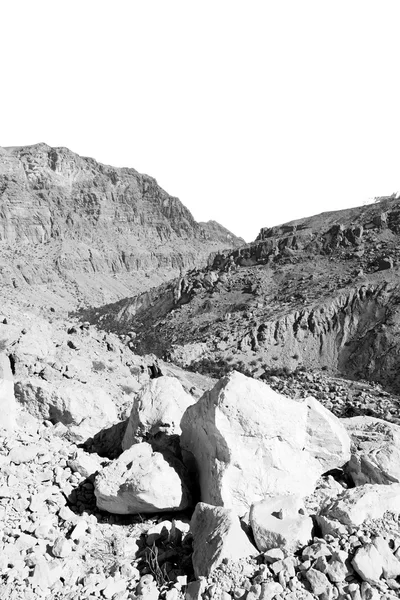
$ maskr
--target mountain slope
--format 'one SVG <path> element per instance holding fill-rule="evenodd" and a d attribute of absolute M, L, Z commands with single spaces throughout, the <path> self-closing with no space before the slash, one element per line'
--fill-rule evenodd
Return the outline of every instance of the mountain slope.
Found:
<path fill-rule="evenodd" d="M 232 251 L 216 255 L 207 269 L 192 271 L 182 278 L 134 298 L 124 300 L 115 305 L 103 307 L 96 315 L 85 314 L 106 329 L 123 333 L 129 330 L 135 332 L 134 349 L 139 352 L 153 352 L 188 368 L 218 375 L 235 368 L 257 377 L 266 377 L 276 372 L 321 369 L 335 375 L 380 382 L 387 388 L 400 392 L 400 378 L 397 367 L 400 344 L 398 333 L 400 325 L 400 269 L 397 264 L 400 260 L 400 202 L 394 198 L 388 202 L 317 216 L 269 229 L 263 229 L 255 242 Z"/>
<path fill-rule="evenodd" d="M 52 148 L 43 143 L 28 147 L 0 148 L 0 283 L 5 286 L 18 287 L 22 294 L 27 286 L 35 286 L 35 292 L 44 305 L 49 302 L 49 288 L 55 291 L 54 303 L 78 299 L 93 305 L 123 297 L 150 287 L 177 275 L 180 271 L 204 263 L 210 253 L 222 248 L 240 245 L 243 241 L 221 227 L 215 228 L 197 223 L 191 214 L 177 198 L 172 197 L 159 187 L 155 180 L 132 169 L 105 166 L 90 158 L 83 158 L 65 148 Z"/>

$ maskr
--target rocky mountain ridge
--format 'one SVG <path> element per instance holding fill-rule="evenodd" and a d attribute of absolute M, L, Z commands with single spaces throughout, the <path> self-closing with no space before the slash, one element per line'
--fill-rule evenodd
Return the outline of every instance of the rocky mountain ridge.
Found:
<path fill-rule="evenodd" d="M 385 203 L 385 212 L 379 204 L 319 216 L 268 230 L 263 229 L 255 242 L 229 252 L 213 256 L 207 269 L 193 271 L 148 293 L 100 309 L 96 314 L 85 313 L 85 317 L 111 331 L 132 330 L 135 334 L 135 349 L 139 352 L 153 352 L 185 367 L 221 375 L 236 367 L 258 378 L 276 370 L 321 369 L 350 378 L 375 381 L 396 392 L 400 391 L 397 367 L 400 288 L 398 282 L 399 262 L 400 202 L 394 198 Z"/>
<path fill-rule="evenodd" d="M 41 296 L 43 306 L 49 303 L 50 294 L 54 306 L 76 305 L 76 301 L 94 305 L 144 290 L 196 265 L 205 263 L 210 253 L 216 250 L 244 243 L 216 222 L 198 224 L 182 203 L 162 190 L 154 179 L 129 168 L 116 168 L 101 164 L 93 159 L 80 157 L 66 148 L 54 148 L 42 143 L 34 146 L 0 149 L 0 234 L 1 254 L 0 275 L 3 289 L 19 288 L 21 294 Z"/>

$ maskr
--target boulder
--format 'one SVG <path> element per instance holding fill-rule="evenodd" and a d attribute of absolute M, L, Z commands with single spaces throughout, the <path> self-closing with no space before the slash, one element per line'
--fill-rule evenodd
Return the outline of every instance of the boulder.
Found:
<path fill-rule="evenodd" d="M 182 481 L 176 469 L 165 460 L 161 453 L 154 452 L 148 443 L 141 443 L 133 446 L 122 453 L 120 457 L 104 468 L 95 479 L 95 494 L 98 507 L 111 513 L 122 514 L 152 513 L 157 512 L 182 510 L 188 507 L 191 501 L 187 487 Z"/>
<path fill-rule="evenodd" d="M 385 485 L 371 484 L 367 484 L 362 486 L 353 488 L 347 490 L 335 499 L 323 509 L 323 515 L 329 519 L 338 521 L 350 528 L 356 527 L 362 524 L 366 519 L 373 519 L 382 518 L 386 511 L 390 511 L 398 515 L 400 514 L 400 484 Z"/>
<path fill-rule="evenodd" d="M 400 482 L 400 426 L 377 418 L 366 416 L 360 416 L 341 420 L 352 440 L 352 453 L 350 461 L 345 467 L 345 471 L 351 478 L 356 486 L 362 485 L 366 483 L 389 484 L 395 482 Z"/>
<path fill-rule="evenodd" d="M 188 407 L 194 403 L 195 399 L 185 391 L 176 377 L 163 376 L 151 380 L 135 398 L 124 437 L 122 441 L 122 447 L 124 451 L 134 444 L 144 441 L 153 442 L 169 446 L 172 436 L 178 437 L 181 433 L 180 422 L 183 414 Z"/>
<path fill-rule="evenodd" d="M 102 429 L 116 422 L 118 418 L 116 408 L 110 396 L 101 388 L 87 385 L 77 381 L 71 380 L 61 381 L 55 384 L 33 377 L 16 383 L 15 391 L 18 402 L 34 417 L 70 426 L 81 426 L 85 431 L 85 437 L 90 437 Z"/>
<path fill-rule="evenodd" d="M 359 548 L 358 548 L 352 561 L 352 566 L 359 576 L 365 581 L 372 583 L 378 582 L 383 572 L 383 560 L 377 548 L 372 544 L 367 544 Z"/>
<path fill-rule="evenodd" d="M 200 502 L 196 506 L 191 522 L 190 528 L 193 535 L 193 554 L 192 559 L 194 571 L 196 578 L 203 576 L 208 577 L 213 570 L 217 568 L 224 559 L 234 561 L 244 558 L 257 555 L 257 550 L 251 543 L 241 527 L 239 519 L 233 510 L 214 506 Z"/>
<path fill-rule="evenodd" d="M 87 478 L 94 474 L 98 472 L 102 469 L 102 460 L 96 453 L 89 454 L 85 452 L 81 449 L 78 449 L 73 457 L 67 461 L 67 463 L 72 472 L 78 472 L 82 477 Z"/>
<path fill-rule="evenodd" d="M 0 428 L 3 428 L 7 430 L 13 430 L 16 425 L 17 405 L 14 393 L 14 380 L 8 356 L 4 353 L 0 353 L 0 416 L 1 414 L 0 423 Z"/>
<path fill-rule="evenodd" d="M 269 497 L 257 503 L 252 505 L 250 512 L 250 522 L 256 545 L 261 553 L 274 548 L 279 548 L 287 554 L 291 553 L 308 544 L 312 537 L 313 522 L 311 518 L 303 513 L 304 507 L 301 499 L 292 495 L 280 496 Z"/>
<path fill-rule="evenodd" d="M 213 389 L 205 393 L 199 401 L 187 409 L 181 421 L 181 446 L 188 454 L 186 460 L 189 466 L 191 454 L 199 474 L 202 501 L 218 506 L 233 508 L 242 515 L 256 502 L 268 495 L 294 494 L 303 497 L 311 493 L 319 476 L 326 471 L 342 465 L 349 460 L 350 452 L 350 440 L 339 420 L 315 400 L 294 401 L 275 392 L 265 384 L 235 372 L 219 381 Z"/>
<path fill-rule="evenodd" d="M 52 340 L 54 336 L 54 332 L 50 324 L 44 320 L 36 317 L 34 322 L 33 322 L 27 327 L 25 332 L 20 337 L 16 346 L 15 351 L 17 358 L 26 362 L 47 359 L 54 356 L 56 352 L 56 346 Z"/>
<path fill-rule="evenodd" d="M 383 575 L 385 579 L 395 579 L 400 576 L 400 560 L 394 555 L 387 542 L 383 537 L 379 536 L 373 540 L 373 544 L 377 550 L 381 558 L 382 562 Z"/>

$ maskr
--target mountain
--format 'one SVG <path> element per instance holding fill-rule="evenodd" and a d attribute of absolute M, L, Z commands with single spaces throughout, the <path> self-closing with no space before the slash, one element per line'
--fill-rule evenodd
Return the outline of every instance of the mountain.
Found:
<path fill-rule="evenodd" d="M 392 197 L 375 204 L 347 210 L 327 213 L 269 228 L 263 228 L 254 242 L 215 256 L 207 268 L 193 270 L 180 278 L 138 296 L 101 308 L 96 315 L 88 313 L 84 315 L 106 329 L 117 332 L 131 331 L 135 333 L 135 351 L 141 353 L 152 352 L 184 367 L 213 375 L 222 376 L 234 368 L 257 378 L 267 378 L 283 372 L 287 374 L 318 370 L 334 376 L 378 382 L 391 391 L 400 393 L 400 377 L 397 366 L 400 343 L 397 332 L 400 325 L 400 200 Z"/>
<path fill-rule="evenodd" d="M 154 179 L 129 168 L 117 168 L 101 164 L 90 158 L 81 157 L 66 148 L 54 148 L 42 143 L 33 146 L 0 148 L 0 284 L 11 293 L 17 287 L 21 296 L 35 297 L 35 301 L 45 306 L 51 303 L 57 307 L 75 306 L 77 302 L 94 305 L 114 300 L 139 292 L 179 274 L 179 272 L 205 263 L 209 254 L 223 248 L 240 246 L 244 242 L 214 222 L 202 224 L 196 222 L 190 212 L 178 199 L 167 194 Z"/>
<path fill-rule="evenodd" d="M 130 169 L 114 169 L 62 150 L 43 145 L 1 151 L 1 269 L 2 303 L 0 321 L 0 596 L 11 600 L 49 598 L 139 598 L 148 600 L 219 599 L 262 600 L 375 599 L 396 600 L 400 587 L 400 383 L 398 371 L 400 312 L 400 201 L 393 196 L 371 206 L 320 215 L 261 230 L 254 243 L 244 244 L 216 222 L 196 223 L 181 203 L 161 190 L 153 180 Z M 106 297 L 119 298 L 118 302 L 100 305 Z"/>

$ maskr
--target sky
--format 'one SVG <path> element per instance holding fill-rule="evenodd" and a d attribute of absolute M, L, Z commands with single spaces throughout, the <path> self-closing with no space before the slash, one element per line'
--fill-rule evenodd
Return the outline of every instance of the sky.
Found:
<path fill-rule="evenodd" d="M 0 146 L 18 146 L 45 142 L 52 146 L 65 146 L 78 153 L 110 165 L 130 167 L 154 177 L 169 194 L 179 197 L 198 221 L 216 220 L 247 241 L 253 240 L 261 228 L 325 211 L 360 205 L 400 190 L 400 56 L 399 33 L 400 2 L 394 0 L 176 0 L 4 0 L 0 4 L 1 33 Z"/>

